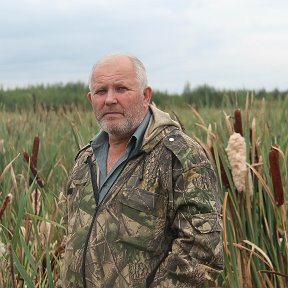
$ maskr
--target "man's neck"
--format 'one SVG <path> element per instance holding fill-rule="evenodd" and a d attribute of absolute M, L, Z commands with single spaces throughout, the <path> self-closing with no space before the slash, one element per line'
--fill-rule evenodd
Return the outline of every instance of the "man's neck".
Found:
<path fill-rule="evenodd" d="M 131 136 L 130 134 L 129 137 L 121 137 L 123 138 L 112 136 L 114 135 L 109 135 L 109 142 L 107 160 L 106 166 L 107 168 L 107 174 L 110 172 L 114 165 L 119 159 L 125 151 L 127 144 L 128 143 Z"/>
<path fill-rule="evenodd" d="M 113 135 L 109 134 L 108 136 L 108 140 L 109 148 L 110 150 L 110 148 L 124 151 L 129 140 L 133 134 L 133 132 L 131 135 L 120 137 Z"/>

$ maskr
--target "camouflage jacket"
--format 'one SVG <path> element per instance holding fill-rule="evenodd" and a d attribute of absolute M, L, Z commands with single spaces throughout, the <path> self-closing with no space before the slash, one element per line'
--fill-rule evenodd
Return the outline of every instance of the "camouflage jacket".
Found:
<path fill-rule="evenodd" d="M 89 145 L 82 149 L 78 155 L 68 181 L 66 215 L 67 230 L 66 247 L 62 267 L 62 287 L 76 288 L 81 287 L 123 288 L 128 287 L 203 287 L 207 280 L 213 280 L 223 268 L 223 253 L 221 236 L 222 228 L 219 198 L 214 170 L 199 144 L 183 133 L 178 124 L 165 113 L 152 106 L 152 115 L 144 136 L 140 155 L 130 159 L 98 208 L 95 200 L 97 196 L 93 191 L 97 179 L 91 180 L 91 168 L 97 171 L 95 158 Z"/>

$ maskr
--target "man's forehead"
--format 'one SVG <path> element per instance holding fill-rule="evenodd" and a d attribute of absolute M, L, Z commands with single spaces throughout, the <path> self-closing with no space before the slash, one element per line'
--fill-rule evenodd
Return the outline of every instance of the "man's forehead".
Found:
<path fill-rule="evenodd" d="M 120 79 L 124 77 L 124 79 L 128 77 L 133 77 L 134 79 L 135 73 L 134 68 L 129 58 L 125 59 L 109 59 L 104 62 L 102 62 L 96 66 L 93 72 L 93 76 L 94 82 L 98 77 L 103 79 L 104 78 L 108 77 L 109 78 L 111 77 Z"/>
<path fill-rule="evenodd" d="M 123 55 L 119 55 L 115 56 L 112 56 L 108 58 L 101 60 L 103 61 L 98 62 L 95 68 L 98 70 L 99 69 L 108 68 L 112 69 L 116 67 L 131 68 L 129 69 L 133 68 L 132 61 L 127 56 Z"/>

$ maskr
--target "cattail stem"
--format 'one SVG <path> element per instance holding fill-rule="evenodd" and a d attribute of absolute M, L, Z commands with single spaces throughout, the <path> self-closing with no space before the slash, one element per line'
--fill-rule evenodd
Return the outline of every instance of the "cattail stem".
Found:
<path fill-rule="evenodd" d="M 282 181 L 281 176 L 279 161 L 279 153 L 277 145 L 272 145 L 271 149 L 269 153 L 269 157 L 270 173 L 272 180 L 274 195 L 275 202 L 277 206 L 280 206 L 284 204 L 284 197 Z"/>

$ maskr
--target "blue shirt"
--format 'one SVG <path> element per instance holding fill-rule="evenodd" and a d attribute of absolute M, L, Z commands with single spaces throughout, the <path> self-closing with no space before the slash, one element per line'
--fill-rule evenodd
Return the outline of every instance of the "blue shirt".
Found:
<path fill-rule="evenodd" d="M 141 151 L 140 149 L 142 144 L 143 138 L 151 116 L 149 109 L 146 115 L 142 122 L 131 137 L 128 143 L 127 143 L 125 151 L 112 168 L 108 175 L 106 174 L 107 169 L 106 165 L 107 161 L 108 149 L 108 134 L 102 130 L 90 141 L 92 149 L 96 159 L 97 164 L 99 168 L 99 184 L 99 203 L 101 203 L 104 198 L 114 182 L 117 178 L 124 167 L 127 161 L 131 158 L 139 154 Z"/>

